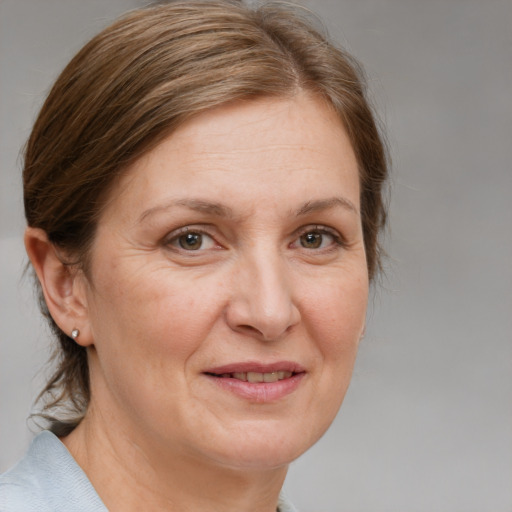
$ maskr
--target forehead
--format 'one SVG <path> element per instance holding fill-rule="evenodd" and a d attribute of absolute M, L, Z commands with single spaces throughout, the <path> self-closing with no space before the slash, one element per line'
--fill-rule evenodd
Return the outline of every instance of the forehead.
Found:
<path fill-rule="evenodd" d="M 318 97 L 303 93 L 289 98 L 263 98 L 255 100 L 234 102 L 203 113 L 181 126 L 164 144 L 169 152 L 175 150 L 177 156 L 182 156 L 186 158 L 217 155 L 229 159 L 243 159 L 245 153 L 249 156 L 256 155 L 263 161 L 268 157 L 269 165 L 261 170 L 274 168 L 286 162 L 276 162 L 271 159 L 281 153 L 296 160 L 300 155 L 314 148 L 316 153 L 331 157 L 340 157 L 339 161 L 344 161 L 354 155 L 344 128 L 334 110 Z"/>
<path fill-rule="evenodd" d="M 359 208 L 359 182 L 356 158 L 345 130 L 337 115 L 321 100 L 311 95 L 299 94 L 291 98 L 266 98 L 229 104 L 201 114 L 184 124 L 155 148 L 133 164 L 121 179 L 113 198 L 114 203 L 118 197 L 130 202 L 133 209 L 147 208 L 167 198 L 193 197 L 206 200 L 221 199 L 240 203 L 247 213 L 251 206 L 245 194 L 250 191 L 252 200 L 260 194 L 260 201 L 269 203 L 284 202 L 301 191 L 315 199 L 332 196 L 332 187 L 342 191 Z"/>

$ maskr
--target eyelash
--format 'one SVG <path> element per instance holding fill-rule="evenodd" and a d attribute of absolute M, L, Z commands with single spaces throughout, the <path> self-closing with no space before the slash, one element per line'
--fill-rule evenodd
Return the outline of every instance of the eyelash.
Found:
<path fill-rule="evenodd" d="M 299 231 L 297 237 L 293 243 L 300 243 L 300 238 L 308 234 L 312 233 L 320 235 L 327 235 L 332 237 L 333 243 L 327 247 L 318 249 L 314 248 L 308 249 L 310 248 L 302 247 L 307 250 L 318 251 L 328 251 L 333 249 L 332 245 L 339 247 L 346 247 L 347 245 L 346 241 L 342 235 L 340 235 L 338 231 L 332 229 L 325 226 L 315 225 L 313 226 L 307 226 Z"/>
<path fill-rule="evenodd" d="M 290 245 L 291 246 L 297 243 L 300 244 L 301 237 L 309 234 L 322 235 L 327 235 L 331 237 L 333 242 L 328 247 L 322 248 L 308 248 L 303 246 L 299 247 L 307 251 L 326 252 L 333 250 L 333 246 L 342 247 L 346 247 L 347 243 L 343 236 L 337 231 L 323 226 L 316 225 L 312 226 L 311 225 L 303 228 L 297 232 L 293 241 Z M 196 252 L 201 252 L 210 249 L 188 249 L 174 245 L 179 243 L 180 238 L 188 234 L 204 236 L 208 237 L 217 248 L 223 247 L 215 241 L 215 237 L 203 226 L 199 227 L 187 226 L 173 232 L 163 240 L 164 245 L 172 248 L 178 251 L 190 254 Z"/>
<path fill-rule="evenodd" d="M 183 247 L 179 247 L 174 245 L 174 243 L 179 244 L 179 239 L 185 235 L 189 234 L 193 235 L 194 234 L 201 235 L 203 238 L 205 235 L 211 239 L 214 245 L 220 248 L 220 244 L 216 242 L 214 237 L 203 227 L 196 228 L 192 226 L 187 226 L 177 230 L 173 232 L 168 236 L 164 240 L 164 245 L 172 247 L 176 250 L 188 253 L 201 252 L 200 250 L 188 250 Z"/>

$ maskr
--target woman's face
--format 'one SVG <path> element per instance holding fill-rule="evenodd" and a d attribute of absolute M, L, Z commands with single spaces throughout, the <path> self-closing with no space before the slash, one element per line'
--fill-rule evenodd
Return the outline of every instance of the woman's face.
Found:
<path fill-rule="evenodd" d="M 268 468 L 287 464 L 318 440 L 333 420 L 348 387 L 360 337 L 364 327 L 368 290 L 368 280 L 361 224 L 357 162 L 345 131 L 333 113 L 317 99 L 301 94 L 289 99 L 260 99 L 223 107 L 195 117 L 135 164 L 125 174 L 113 192 L 99 223 L 92 251 L 91 270 L 84 290 L 88 317 L 79 340 L 89 346 L 92 393 L 90 412 L 98 411 L 112 429 L 165 456 L 188 456 L 229 467 Z"/>

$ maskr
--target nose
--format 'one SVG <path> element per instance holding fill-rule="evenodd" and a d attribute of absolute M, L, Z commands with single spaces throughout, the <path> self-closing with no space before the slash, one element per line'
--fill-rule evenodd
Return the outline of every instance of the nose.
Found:
<path fill-rule="evenodd" d="M 237 271 L 233 274 L 232 293 L 226 309 L 226 320 L 231 329 L 237 332 L 252 336 L 265 341 L 271 341 L 280 339 L 300 321 L 300 312 L 293 298 L 291 284 L 285 263 L 281 261 L 278 255 L 271 255 L 267 253 L 238 262 Z"/>

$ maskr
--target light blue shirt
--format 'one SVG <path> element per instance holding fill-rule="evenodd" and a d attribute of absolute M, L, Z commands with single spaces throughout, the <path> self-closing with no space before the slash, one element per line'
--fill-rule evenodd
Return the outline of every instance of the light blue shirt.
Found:
<path fill-rule="evenodd" d="M 48 431 L 43 431 L 34 438 L 25 457 L 13 468 L 0 476 L 0 512 L 108 512 L 108 511 L 85 474 L 73 458 L 62 442 L 52 433 Z M 295 508 L 281 495 L 278 505 L 278 512 L 296 512 Z"/>

